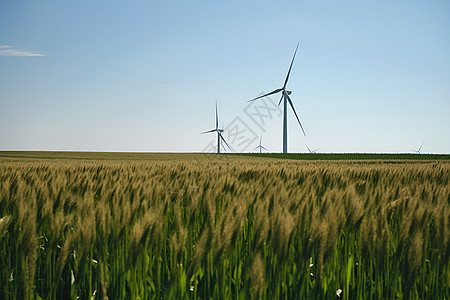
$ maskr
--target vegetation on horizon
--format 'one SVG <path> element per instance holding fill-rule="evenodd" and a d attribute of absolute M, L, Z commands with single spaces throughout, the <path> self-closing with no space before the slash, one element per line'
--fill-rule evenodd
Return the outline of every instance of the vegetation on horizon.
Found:
<path fill-rule="evenodd" d="M 0 158 L 0 294 L 5 299 L 155 299 L 212 298 L 216 299 L 257 298 L 269 299 L 330 298 L 357 299 L 388 299 L 403 298 L 450 299 L 450 210 L 449 163 L 445 161 L 380 163 L 336 161 L 290 161 L 248 157 L 209 155 L 194 156 L 174 154 L 166 160 L 128 160 L 118 155 L 116 160 L 46 160 L 32 159 L 22 162 L 12 159 Z"/>
<path fill-rule="evenodd" d="M 288 159 L 309 160 L 382 160 L 386 161 L 395 160 L 413 160 L 418 161 L 425 160 L 429 161 L 430 160 L 450 160 L 450 154 L 428 154 L 390 153 L 243 153 L 241 154 L 235 154 L 237 155 L 252 156 L 270 158 Z"/>

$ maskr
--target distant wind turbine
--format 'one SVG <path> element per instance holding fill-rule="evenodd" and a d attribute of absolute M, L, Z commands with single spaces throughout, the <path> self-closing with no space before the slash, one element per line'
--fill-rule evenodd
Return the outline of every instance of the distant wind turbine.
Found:
<path fill-rule="evenodd" d="M 423 145 L 423 141 L 422 143 L 418 149 L 416 150 L 413 149 L 412 151 L 417 154 L 420 154 L 421 149 Z"/>
<path fill-rule="evenodd" d="M 265 151 L 269 151 L 268 149 L 262 146 L 262 135 L 260 138 L 260 142 L 258 146 L 251 150 L 253 151 L 259 148 L 260 153 L 262 153 L 262 149 L 267 150 Z"/>
<path fill-rule="evenodd" d="M 214 129 L 200 133 L 203 134 L 208 133 L 217 132 L 217 153 L 220 153 L 221 140 L 225 143 L 228 148 L 231 149 L 230 147 L 222 135 L 222 133 L 224 130 L 219 128 L 218 112 L 217 107 L 217 103 L 216 101 L 216 106 L 215 125 L 215 129 Z"/>
<path fill-rule="evenodd" d="M 305 132 L 302 126 L 298 116 L 293 105 L 292 99 L 288 96 L 293 92 L 287 90 L 286 87 L 290 74 L 291 70 L 299 44 L 298 43 L 293 57 L 286 77 L 284 82 L 283 87 L 277 89 L 271 92 L 255 98 L 248 101 L 249 102 L 271 95 L 281 92 L 281 97 L 278 106 L 283 100 L 283 107 L 284 111 L 283 114 L 283 153 L 287 153 L 287 108 L 288 110 L 287 104 L 289 103 L 296 117 L 302 131 L 305 136 L 306 136 Z"/>
<path fill-rule="evenodd" d="M 306 143 L 305 145 L 307 148 L 310 154 L 316 154 L 316 152 L 320 149 L 318 148 L 314 150 L 311 150 Z"/>

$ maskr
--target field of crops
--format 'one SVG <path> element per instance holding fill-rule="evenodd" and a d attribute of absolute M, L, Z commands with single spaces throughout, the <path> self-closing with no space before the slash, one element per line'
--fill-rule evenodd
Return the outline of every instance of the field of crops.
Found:
<path fill-rule="evenodd" d="M 450 161 L 445 159 L 371 160 L 297 160 L 229 155 L 199 154 L 151 154 L 0 152 L 0 299 L 199 299 L 306 299 L 403 299 L 450 299 L 450 188 L 449 181 Z"/>

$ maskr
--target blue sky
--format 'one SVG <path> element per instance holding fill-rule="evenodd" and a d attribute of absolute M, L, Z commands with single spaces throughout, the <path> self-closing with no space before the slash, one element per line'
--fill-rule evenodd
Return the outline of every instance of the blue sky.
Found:
<path fill-rule="evenodd" d="M 224 135 L 235 152 L 247 152 L 258 145 L 259 137 L 263 135 L 263 146 L 274 152 L 282 151 L 282 118 L 276 104 L 280 98 L 272 97 L 249 106 L 247 100 L 282 86 L 296 45 L 300 45 L 288 84 L 294 104 L 307 135 L 303 136 L 292 112 L 288 113 L 289 152 L 307 152 L 305 144 L 322 152 L 409 152 L 423 143 L 423 153 L 450 153 L 450 1 L 391 0 L 371 1 L 255 1 L 198 2 L 184 1 L 0 1 L 0 150 L 158 151 L 181 152 L 210 151 L 216 140 L 214 134 L 202 135 L 198 133 L 214 128 L 215 101 L 218 102 L 220 123 L 225 129 Z"/>

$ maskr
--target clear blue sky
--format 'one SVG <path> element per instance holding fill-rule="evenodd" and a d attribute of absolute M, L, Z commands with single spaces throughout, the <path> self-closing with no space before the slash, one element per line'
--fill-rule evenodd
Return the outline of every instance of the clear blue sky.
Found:
<path fill-rule="evenodd" d="M 282 86 L 296 45 L 300 45 L 288 85 L 295 106 L 306 132 L 304 137 L 291 110 L 289 116 L 289 152 L 306 152 L 305 143 L 324 152 L 408 152 L 423 143 L 422 153 L 450 153 L 450 2 L 433 0 L 329 1 L 274 1 L 247 1 L 0 1 L 0 150 L 172 151 L 177 152 L 205 151 L 216 142 L 214 134 L 202 135 L 198 133 L 214 128 L 214 105 L 218 101 L 220 122 L 227 130 L 224 135 L 236 151 L 248 151 L 257 146 L 262 133 L 264 146 L 275 153 L 282 151 L 282 119 L 278 110 L 266 111 L 264 124 L 251 112 L 265 113 L 262 106 L 247 107 L 247 100 Z M 240 140 L 230 134 L 233 130 L 246 128 L 247 136 Z"/>

